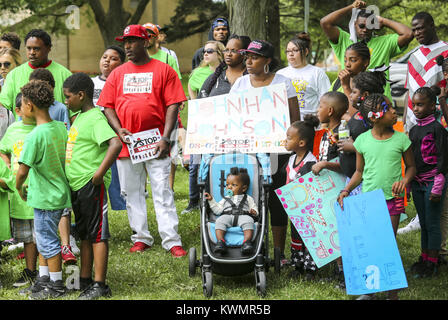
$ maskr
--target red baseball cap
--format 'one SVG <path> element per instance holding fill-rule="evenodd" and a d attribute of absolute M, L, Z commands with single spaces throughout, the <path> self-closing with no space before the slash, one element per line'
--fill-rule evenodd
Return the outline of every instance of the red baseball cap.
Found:
<path fill-rule="evenodd" d="M 130 25 L 125 28 L 122 36 L 119 36 L 114 39 L 121 42 L 127 37 L 136 37 L 144 39 L 149 39 L 149 36 L 147 31 L 146 28 L 140 25 Z"/>

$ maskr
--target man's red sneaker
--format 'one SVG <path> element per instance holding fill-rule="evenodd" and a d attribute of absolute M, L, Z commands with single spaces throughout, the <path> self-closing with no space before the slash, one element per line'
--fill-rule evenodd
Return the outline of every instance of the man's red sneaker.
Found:
<path fill-rule="evenodd" d="M 77 263 L 77 259 L 71 250 L 71 247 L 69 246 L 61 246 L 61 255 L 63 262 L 63 264 L 72 265 L 70 264 L 75 264 Z"/>
<path fill-rule="evenodd" d="M 175 246 L 171 248 L 170 251 L 173 257 L 182 257 L 188 254 L 187 253 L 181 246 L 180 246 Z"/>
<path fill-rule="evenodd" d="M 150 248 L 152 246 L 147 245 L 146 243 L 140 242 L 135 242 L 133 246 L 131 247 L 129 251 L 132 252 L 142 252 Z"/>

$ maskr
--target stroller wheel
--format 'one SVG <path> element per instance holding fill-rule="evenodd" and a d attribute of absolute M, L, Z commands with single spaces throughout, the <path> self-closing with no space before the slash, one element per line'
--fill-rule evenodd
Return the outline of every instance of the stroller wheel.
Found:
<path fill-rule="evenodd" d="M 255 275 L 256 285 L 257 294 L 262 297 L 266 296 L 266 279 L 265 272 L 263 271 L 255 271 Z"/>
<path fill-rule="evenodd" d="M 203 290 L 204 296 L 208 298 L 212 296 L 213 290 L 213 284 L 212 273 L 209 271 L 203 271 L 202 274 L 203 286 Z"/>
<path fill-rule="evenodd" d="M 196 248 L 192 247 L 189 251 L 189 275 L 190 277 L 194 277 L 196 273 L 197 259 Z"/>
<path fill-rule="evenodd" d="M 281 266 L 281 253 L 280 248 L 276 247 L 274 249 L 274 270 L 276 274 L 280 274 Z"/>

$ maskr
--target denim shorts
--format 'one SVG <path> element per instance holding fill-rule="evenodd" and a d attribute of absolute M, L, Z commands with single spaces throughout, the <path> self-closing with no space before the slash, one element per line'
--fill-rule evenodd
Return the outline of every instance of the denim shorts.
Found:
<path fill-rule="evenodd" d="M 34 226 L 36 238 L 36 243 L 38 251 L 46 260 L 53 257 L 60 253 L 61 251 L 60 243 L 58 233 L 58 226 L 64 209 L 58 210 L 48 210 L 34 209 Z"/>

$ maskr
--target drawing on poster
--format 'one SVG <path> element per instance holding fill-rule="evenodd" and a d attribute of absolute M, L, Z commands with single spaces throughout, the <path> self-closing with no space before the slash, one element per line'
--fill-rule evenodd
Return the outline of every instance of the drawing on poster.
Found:
<path fill-rule="evenodd" d="M 316 264 L 319 268 L 340 257 L 340 250 L 336 218 L 334 212 L 334 204 L 340 191 L 345 187 L 345 176 L 328 170 L 322 170 L 319 176 L 309 173 L 276 190 L 276 194 L 282 203 L 289 218 L 304 242 Z"/>

